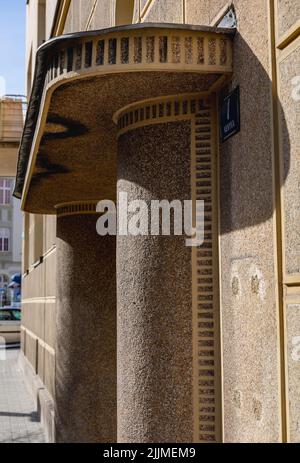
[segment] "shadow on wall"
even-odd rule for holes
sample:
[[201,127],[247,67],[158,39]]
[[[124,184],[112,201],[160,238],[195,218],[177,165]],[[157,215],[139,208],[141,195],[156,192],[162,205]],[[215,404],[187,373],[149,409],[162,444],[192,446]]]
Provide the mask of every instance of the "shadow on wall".
[[[275,204],[273,197],[273,183],[272,123],[272,83],[268,74],[249,46],[238,32],[234,40],[234,74],[230,89],[240,85],[241,131],[236,135],[224,143],[220,143],[220,212],[221,216],[220,231],[222,235],[236,230],[243,229],[268,221],[273,215]],[[283,108],[278,100],[278,112],[281,119],[284,163],[281,181],[284,185],[290,168],[290,145],[288,129]]]
[[[277,354],[279,346],[276,277],[274,222],[274,211],[276,204],[274,193],[272,83],[266,70],[241,35],[237,33],[234,42],[234,75],[229,90],[240,85],[241,132],[224,143],[220,143],[220,254],[220,275],[221,297],[223,383],[224,397],[224,442],[281,442],[280,423],[280,400],[278,392],[281,380]],[[279,99],[276,104],[280,116],[283,145],[284,168],[278,188],[284,185],[290,170],[290,141],[286,118]],[[262,48],[259,56],[265,56],[265,66],[269,66],[267,43],[262,40]]]
[[[273,199],[272,120],[272,83],[266,71],[249,46],[238,32],[234,40],[234,72],[232,82],[223,92],[225,94],[238,85],[240,86],[241,132],[224,143],[220,142],[220,210],[221,216],[220,233],[224,234],[243,229],[268,221],[273,215],[275,203]],[[283,109],[279,103],[278,110],[281,117],[282,130],[284,142],[284,174],[282,180],[283,184],[289,172],[290,162],[290,145],[288,131]],[[149,184],[143,186],[143,176],[131,169],[126,169],[121,171],[121,178],[135,183],[141,187],[149,188]],[[150,194],[155,195],[156,179],[153,179],[153,190]],[[170,179],[160,179],[166,182]]]

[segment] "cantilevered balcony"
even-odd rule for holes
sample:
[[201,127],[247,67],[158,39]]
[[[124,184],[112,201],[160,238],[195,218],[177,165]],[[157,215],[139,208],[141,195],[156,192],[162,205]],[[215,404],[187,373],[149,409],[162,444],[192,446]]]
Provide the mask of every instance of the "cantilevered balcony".
[[[140,24],[103,30],[66,35],[53,39],[41,46],[38,52],[35,78],[19,155],[18,173],[15,196],[22,198],[22,209],[34,213],[54,214],[57,205],[74,201],[88,201],[115,197],[116,181],[117,127],[114,121],[123,121],[115,116],[120,109],[135,102],[171,95],[187,95],[189,105],[191,94],[207,94],[217,90],[232,71],[232,43],[234,30],[171,24]],[[142,117],[153,117],[152,111]],[[171,115],[175,110],[174,104],[170,109]]]

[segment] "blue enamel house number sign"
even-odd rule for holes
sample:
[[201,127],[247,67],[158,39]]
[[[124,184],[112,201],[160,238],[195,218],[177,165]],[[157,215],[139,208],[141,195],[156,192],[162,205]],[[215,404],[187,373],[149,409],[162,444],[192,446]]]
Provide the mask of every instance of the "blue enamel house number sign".
[[222,142],[224,142],[234,135],[240,131],[240,96],[239,87],[236,87],[233,91],[224,98],[221,104],[220,115],[220,122],[221,126],[220,128],[221,132],[221,136]]

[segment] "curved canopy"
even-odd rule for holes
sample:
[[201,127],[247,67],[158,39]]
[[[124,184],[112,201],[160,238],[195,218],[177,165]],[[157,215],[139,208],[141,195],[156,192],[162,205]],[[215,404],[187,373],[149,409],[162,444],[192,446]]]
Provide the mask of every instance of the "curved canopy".
[[37,54],[37,64],[33,87],[19,153],[17,180],[14,195],[22,199],[22,209],[34,213],[53,214],[57,204],[79,200],[98,200],[102,198],[114,199],[116,186],[116,160],[117,128],[113,121],[113,115],[123,107],[138,101],[170,95],[211,92],[225,76],[232,74],[232,48],[233,30],[170,24],[139,24],[96,31],[67,35],[54,39],[41,46]]

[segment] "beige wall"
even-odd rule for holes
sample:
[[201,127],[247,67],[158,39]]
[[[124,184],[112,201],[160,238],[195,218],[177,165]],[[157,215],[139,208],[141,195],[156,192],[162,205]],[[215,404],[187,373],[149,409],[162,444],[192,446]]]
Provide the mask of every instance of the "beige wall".
[[58,0],[47,0],[46,3],[46,38],[47,40],[50,38],[55,12],[57,6]]
[[172,0],[156,0],[151,3],[146,13],[142,18],[143,22],[160,22],[183,23],[184,18],[183,13],[183,1],[179,0],[175,2]]
[[52,27],[57,0],[29,0],[27,5],[26,24],[26,78],[28,93],[29,94],[30,92],[32,81],[34,74],[36,51],[43,41],[49,39]]
[[294,26],[298,23],[299,25],[300,15],[300,5],[299,1],[295,0],[274,0],[277,2],[278,14],[278,25],[277,23],[278,36],[281,37],[288,32],[288,30]]
[[101,2],[97,2],[94,0],[72,0],[66,20],[64,31],[64,33],[98,29],[114,26],[115,22],[115,0],[102,0]]
[[0,158],[1,172],[1,176],[14,176],[16,171],[16,166],[18,149],[17,146],[12,146],[12,147],[8,144],[3,144],[1,145],[0,146]]
[[[274,181],[272,174],[274,159],[272,125],[272,87],[269,9],[267,1],[255,0],[247,1],[239,0],[234,2],[238,25],[238,33],[235,39],[234,52],[234,77],[227,91],[239,84],[241,103],[241,132],[220,146],[220,263],[221,285],[221,316],[223,336],[224,428],[224,438],[226,442],[281,442],[281,407],[279,363],[279,327],[276,249]],[[223,1],[211,1],[210,21],[218,17],[218,13],[227,3]]]
[[0,99],[0,175],[14,177],[16,173],[17,158],[19,141],[22,133],[23,126],[22,105],[21,101],[5,98]]
[[130,24],[134,22],[138,22],[139,14],[139,2],[136,0],[103,0],[99,1],[93,0],[72,0],[66,20],[64,29],[64,33],[75,32],[79,31],[101,29],[118,25],[126,24]]
[[[23,311],[22,328],[22,348],[27,358],[35,371],[47,388],[51,395],[54,395],[55,347],[55,301],[56,259],[55,249],[56,235],[56,218],[51,216],[42,216],[25,213],[23,224],[24,233],[23,246],[23,280],[22,307]],[[29,0],[27,7],[27,19],[26,52],[28,95],[30,94],[34,71],[36,51],[43,41],[50,38],[57,0]]]
[[[299,102],[292,98],[292,78],[300,74],[299,61],[299,38],[276,50],[278,78],[278,102],[271,57],[271,18],[268,0],[235,0],[233,3],[237,14],[238,32],[235,39],[234,76],[226,91],[240,85],[242,130],[239,134],[220,146],[220,232],[221,316],[223,335],[224,409],[225,441],[277,442],[282,440],[282,418],[287,414],[287,438],[294,442],[299,440],[300,414],[297,408],[299,401],[299,362],[297,355],[297,344],[300,334],[300,268],[299,257],[300,237],[295,231],[299,222],[299,116]],[[29,243],[24,268],[28,273],[24,279],[24,327],[26,333],[23,345],[26,355],[49,390],[53,394],[55,326],[55,219],[46,217],[42,219],[27,217],[25,231],[25,241]],[[167,22],[213,25],[230,2],[223,0],[151,0],[141,0],[141,9],[136,1],[133,21]],[[72,0],[63,33],[115,26],[116,1]],[[276,42],[278,46],[299,20],[299,0],[275,0]],[[33,65],[37,42],[37,12],[35,4],[30,0],[27,55],[28,65],[31,49]],[[281,206],[275,215],[276,194],[280,187],[273,174],[277,169],[276,129],[279,135],[279,151],[284,162],[280,168],[280,182],[282,186]],[[278,284],[282,275],[284,284],[285,308],[283,313]],[[284,378],[286,379],[287,410],[284,399]],[[279,364],[282,351],[286,356],[286,364]],[[53,16],[54,4],[49,7],[47,2],[49,17]],[[282,331],[285,323],[286,341],[284,345]],[[43,263],[33,266],[42,255]],[[272,88],[276,104],[273,111]],[[283,260],[283,276],[280,268],[281,256]],[[276,115],[276,107],[279,113],[279,121]],[[50,22],[45,29],[50,31]]]
[[25,354],[35,371],[47,388],[51,395],[54,395],[55,346],[55,310],[56,304],[55,300],[56,292],[56,253],[55,249],[56,235],[56,218],[51,216],[38,216],[27,213],[25,221],[25,229],[24,248],[28,242],[28,251],[24,253],[24,262],[23,262],[25,273],[23,280],[22,304],[23,314],[22,322],[23,328],[23,339],[22,348]]
[[[18,149],[23,127],[22,103],[20,99],[4,98],[0,99],[0,177],[7,177],[14,179],[16,175]],[[8,253],[0,253],[0,261],[1,273],[11,276],[16,273],[21,271],[21,262],[22,258],[21,254],[22,214],[20,210],[20,205],[18,199],[12,198],[9,206],[0,206],[0,219],[1,227],[10,228],[10,249]]]
[[[233,0],[238,22],[238,33],[235,40],[234,77],[229,89],[240,85],[242,132],[220,147],[220,209],[221,303],[223,334],[224,405],[225,441],[280,441],[285,436],[284,423],[282,431],[281,415],[287,415],[288,429],[287,438],[295,442],[299,440],[299,414],[295,405],[299,402],[299,393],[295,383],[299,373],[296,341],[300,335],[298,317],[300,298],[300,288],[292,289],[292,284],[299,283],[300,261],[300,241],[297,229],[300,222],[299,187],[299,102],[292,99],[292,78],[300,74],[299,63],[299,39],[294,41],[282,52],[276,51],[279,85],[278,108],[280,115],[281,158],[285,162],[281,165],[282,211],[277,209],[283,228],[283,236],[278,229],[278,221],[274,215],[275,205],[274,190],[280,191],[280,185],[271,174],[277,162],[273,123],[277,124],[276,107],[272,112],[272,94],[271,41],[270,2],[258,0]],[[177,1],[142,1],[142,21],[176,22],[215,25],[231,2],[220,0],[201,2],[195,0]],[[300,7],[297,1],[275,0],[277,44],[299,25]],[[277,278],[281,279],[280,266],[281,252],[283,259],[283,278],[286,283],[286,311],[285,315],[287,343],[283,346],[282,306],[282,302],[278,291]],[[283,362],[281,376],[279,351],[286,353],[286,366]],[[287,384],[287,410],[284,399],[284,379],[285,375]],[[277,238],[280,242],[282,237],[282,248],[277,249]]]
[[[235,0],[234,4],[238,22],[238,33],[235,39],[234,66],[234,77],[227,90],[240,85],[242,130],[239,134],[220,146],[220,233],[221,319],[223,330],[224,441],[277,442],[281,440],[281,412],[279,362],[278,354],[280,343],[278,333],[279,326],[277,305],[278,295],[276,280],[276,237],[275,232],[273,182],[272,178],[273,158],[272,113],[269,22],[268,2],[260,0]],[[153,0],[142,17],[142,21],[189,22],[208,25],[220,18],[229,2],[222,0],[214,0],[206,2],[187,1],[165,2]]]
[[[232,3],[230,1],[222,0],[207,0],[203,1],[195,0],[142,0],[140,3],[140,13],[142,22],[173,22],[200,25],[210,25],[214,17],[227,5],[227,6]],[[138,9],[139,0],[136,0],[136,5]],[[136,22],[138,22],[138,14],[136,17]]]
[[300,442],[300,413],[299,409],[300,391],[299,385],[300,369],[300,239],[299,231],[300,215],[300,194],[299,189],[300,167],[300,138],[299,134],[300,116],[299,82],[300,70],[300,38],[292,33],[299,27],[300,17],[300,3],[296,0],[276,0],[277,13],[276,18],[276,41],[279,48],[277,55],[278,89],[280,102],[279,115],[279,152],[281,161],[280,170],[281,183],[283,187],[281,191],[282,247],[284,294],[284,306],[283,321],[285,328],[286,381],[287,407],[287,431],[288,439],[292,442]]

